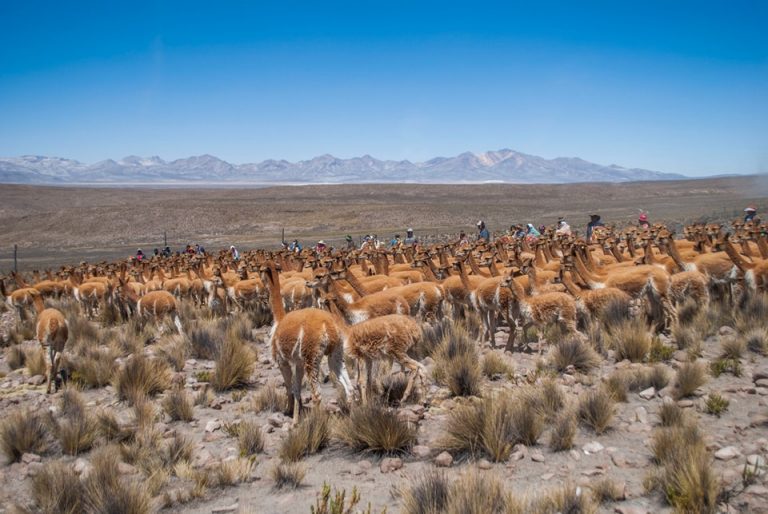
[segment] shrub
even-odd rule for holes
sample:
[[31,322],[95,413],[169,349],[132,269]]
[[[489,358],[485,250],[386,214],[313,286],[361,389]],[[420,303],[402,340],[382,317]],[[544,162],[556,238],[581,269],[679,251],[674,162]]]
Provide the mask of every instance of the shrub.
[[483,356],[482,363],[482,373],[491,380],[496,380],[500,378],[512,376],[513,372],[513,368],[499,353],[491,351]]
[[469,336],[468,332],[454,324],[451,329],[443,338],[434,355],[435,362],[434,375],[435,380],[440,384],[448,387],[454,396],[471,396],[479,394],[482,376],[477,351],[477,345]]
[[719,418],[721,414],[727,410],[729,405],[729,400],[728,400],[717,393],[710,393],[707,398],[705,405],[705,412],[713,415]]
[[706,366],[701,362],[687,362],[682,364],[678,370],[675,385],[675,390],[677,398],[684,398],[691,395],[701,386],[706,382]]
[[73,381],[88,387],[96,388],[105,386],[111,382],[114,372],[117,366],[115,362],[118,356],[118,352],[115,348],[107,346],[101,347],[93,347],[86,349],[84,355],[73,360]]
[[740,309],[735,315],[736,328],[740,332],[744,332],[750,329],[757,328],[768,328],[768,295],[764,294],[747,295],[745,300],[742,304]]
[[618,402],[627,402],[630,385],[633,380],[629,373],[622,371],[616,371],[609,376],[605,383],[606,389],[614,400]]
[[596,352],[587,344],[578,338],[560,339],[553,347],[550,356],[550,361],[556,370],[561,372],[565,371],[570,365],[576,369],[583,372],[587,372],[599,364],[600,359]]
[[600,312],[600,320],[610,334],[615,330],[621,330],[621,326],[631,319],[631,315],[627,303],[621,301],[613,300]]
[[218,350],[224,341],[225,333],[220,327],[218,321],[200,321],[193,325],[188,331],[188,335],[191,346],[192,356],[197,359],[212,360],[217,356]]
[[672,336],[679,350],[685,350],[691,348],[696,348],[700,343],[701,338],[695,327],[686,327],[679,325],[677,325],[672,328]]
[[163,462],[166,467],[172,467],[181,462],[187,462],[191,459],[194,445],[192,440],[182,434],[176,433],[163,448],[162,458]]
[[[331,496],[331,486],[324,482],[321,492],[319,493],[314,506],[311,507],[311,514],[351,514],[356,511],[355,508],[360,501],[360,495],[356,487],[353,488],[347,504],[346,492],[345,488],[339,491],[334,487],[333,496]],[[365,511],[359,511],[363,514],[371,514],[370,503]],[[386,507],[381,513],[386,514]]]
[[649,358],[650,362],[657,362],[668,361],[673,357],[674,353],[674,348],[663,343],[661,341],[658,337],[653,337],[651,347]]
[[255,365],[255,356],[252,350],[245,344],[229,336],[222,344],[216,357],[216,368],[210,384],[218,391],[224,391],[234,388],[246,386],[248,384]]
[[652,338],[642,318],[635,318],[621,323],[612,328],[608,337],[608,344],[615,350],[617,360],[627,359],[633,362],[642,362],[647,356],[651,348]]
[[306,473],[304,466],[299,463],[288,463],[280,462],[273,467],[270,473],[274,483],[274,488],[278,490],[286,488],[290,488],[295,489],[301,486]]
[[398,417],[395,411],[374,403],[353,407],[348,417],[340,419],[334,430],[334,437],[343,444],[357,451],[366,451],[381,454],[392,454],[403,453],[410,449],[416,442],[416,427]]
[[45,465],[32,479],[32,497],[35,504],[41,512],[48,514],[72,514],[82,512],[82,505],[83,489],[80,479],[70,466],[60,461],[54,461]]
[[24,367],[26,363],[26,354],[22,345],[16,344],[7,348],[5,353],[6,361],[8,365],[11,370],[15,370]]
[[26,349],[25,365],[30,376],[42,375],[45,376],[47,375],[48,366],[46,360],[45,353],[39,345],[36,345]]
[[244,420],[239,424],[238,433],[238,444],[239,452],[241,457],[249,457],[263,451],[264,447],[264,438],[260,426],[255,422],[251,420]]
[[681,327],[688,327],[693,324],[701,308],[698,302],[688,297],[682,304],[677,307],[678,323]]
[[79,392],[71,386],[64,390],[60,407],[61,419],[56,421],[56,433],[64,453],[70,455],[76,455],[92,448],[98,432],[98,423],[95,417],[87,413],[85,404]]
[[411,486],[404,489],[402,493],[402,514],[439,514],[446,511],[451,489],[451,485],[448,481],[444,473],[432,470],[425,473],[420,476],[413,481]]
[[294,462],[300,460],[305,457],[316,453],[327,445],[331,432],[331,421],[329,413],[321,408],[314,408],[306,415],[301,420],[298,425],[291,429],[282,443],[279,452],[280,457],[286,461]]
[[741,358],[747,347],[747,343],[744,339],[737,337],[731,337],[721,340],[721,351],[720,358],[736,360]]
[[50,446],[47,428],[44,418],[40,413],[18,409],[3,416],[4,420],[0,426],[0,448],[10,462],[19,461],[24,453],[34,453],[41,454],[47,451]]
[[607,477],[590,484],[592,496],[596,503],[601,504],[608,502],[623,500],[625,496],[624,492],[624,488],[615,482],[611,478]]
[[221,461],[212,471],[215,484],[220,487],[230,487],[247,480],[253,468],[253,461],[242,458],[237,459]]
[[709,368],[711,373],[714,377],[718,377],[724,373],[730,373],[736,377],[741,377],[742,371],[740,361],[736,359],[731,359],[721,358],[712,361]]
[[472,470],[457,479],[452,485],[449,494],[445,512],[449,514],[482,513],[505,513],[507,505],[507,496],[500,481],[492,476]]
[[158,356],[166,361],[171,368],[178,372],[182,371],[191,352],[191,345],[185,338],[179,335],[173,335],[165,342],[157,347],[157,352]]
[[768,329],[761,327],[759,328],[753,328],[745,332],[743,336],[744,345],[751,351],[763,355],[768,355]]
[[252,398],[250,403],[253,410],[258,413],[263,411],[278,412],[285,412],[288,408],[288,398],[284,390],[278,388],[274,381],[270,381],[257,392]]
[[670,375],[669,368],[663,364],[658,363],[651,367],[644,367],[635,371],[631,378],[630,389],[634,391],[641,391],[650,387],[660,390],[667,386],[670,380]]
[[615,408],[614,401],[609,393],[603,388],[599,388],[594,390],[588,391],[582,394],[579,400],[578,413],[579,418],[584,425],[592,429],[595,433],[599,435],[606,431],[613,417]]
[[666,402],[661,405],[659,412],[660,423],[662,427],[669,427],[678,426],[684,424],[687,420],[684,409],[673,402]]
[[119,457],[113,448],[107,447],[96,452],[91,461],[93,467],[83,485],[85,492],[83,501],[86,512],[118,512],[126,514],[145,514],[151,512],[151,503],[149,495],[140,484],[121,480],[120,472],[118,467]]
[[177,387],[168,392],[162,402],[163,408],[172,421],[183,421],[188,422],[193,419],[193,403],[186,391],[182,387]]
[[169,387],[170,381],[168,368],[164,361],[157,359],[149,359],[141,355],[137,355],[125,362],[115,375],[114,384],[119,398],[133,404],[139,399],[148,396],[152,396],[161,392]]
[[597,512],[597,508],[592,499],[591,495],[585,494],[581,494],[578,488],[570,483],[566,483],[541,495],[535,500],[534,505],[531,511],[549,514],[552,513],[574,513],[593,514]]
[[572,448],[577,429],[576,416],[573,411],[565,411],[555,421],[551,429],[550,435],[549,446],[552,450],[556,452],[568,450]]

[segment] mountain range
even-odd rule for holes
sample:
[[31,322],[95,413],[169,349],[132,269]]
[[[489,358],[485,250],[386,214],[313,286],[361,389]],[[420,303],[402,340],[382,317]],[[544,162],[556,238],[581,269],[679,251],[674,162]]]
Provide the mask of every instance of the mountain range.
[[595,164],[579,158],[565,158],[547,159],[506,149],[481,153],[466,152],[454,157],[438,157],[422,162],[379,160],[367,155],[344,160],[327,154],[303,161],[267,160],[258,163],[232,164],[211,155],[192,156],[188,158],[166,161],[156,156],[148,157],[129,156],[116,161],[111,159],[89,164],[66,158],[24,155],[20,157],[0,158],[0,183],[68,185],[150,184],[165,185],[206,184],[247,184],[260,185],[283,184],[398,183],[544,183],[613,182],[685,179],[683,175],[610,165]]

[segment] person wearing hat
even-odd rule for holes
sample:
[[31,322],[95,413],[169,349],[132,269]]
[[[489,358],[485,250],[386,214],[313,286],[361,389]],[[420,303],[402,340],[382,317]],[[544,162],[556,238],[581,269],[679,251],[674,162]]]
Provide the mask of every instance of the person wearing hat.
[[638,223],[639,227],[643,229],[648,229],[650,228],[650,224],[646,213],[641,213],[639,216]]
[[484,221],[479,220],[476,225],[478,229],[478,241],[490,242],[490,236],[489,232],[486,227]]
[[348,250],[354,250],[355,248],[355,244],[351,235],[346,235],[345,238],[346,245]]
[[414,235],[414,231],[413,228],[408,228],[406,231],[406,236],[404,240],[404,244],[408,245],[412,245],[417,243],[417,240]]
[[571,230],[569,225],[563,217],[559,217],[557,224],[556,235],[562,235],[566,236],[571,235]]
[[400,234],[396,234],[390,242],[389,245],[392,248],[399,248],[402,244],[402,240]]
[[757,208],[753,205],[749,205],[743,210],[746,214],[744,218],[745,223],[753,220],[756,216],[757,212]]
[[586,233],[586,238],[587,242],[591,242],[593,231],[596,227],[603,227],[605,226],[601,219],[600,215],[596,214],[590,214],[590,221],[587,226]]
[[326,247],[326,242],[325,244],[324,240],[321,240],[316,244],[315,251],[319,253],[325,251]]
[[234,245],[231,245],[230,248],[230,252],[232,257],[234,261],[239,261],[240,256],[239,252]]

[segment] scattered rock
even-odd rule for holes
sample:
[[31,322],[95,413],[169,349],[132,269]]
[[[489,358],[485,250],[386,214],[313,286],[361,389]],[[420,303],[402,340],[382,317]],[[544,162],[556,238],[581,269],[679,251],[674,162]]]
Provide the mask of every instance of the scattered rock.
[[654,387],[651,387],[647,389],[640,392],[639,395],[642,398],[646,400],[650,400],[655,397],[656,391]]
[[226,398],[222,397],[215,397],[211,402],[209,406],[211,408],[217,410],[221,410],[223,404],[227,403],[227,402]]
[[548,473],[542,474],[540,478],[544,481],[547,481],[553,478],[554,477],[554,473],[550,473],[552,472]]
[[768,387],[768,378],[760,378],[762,379],[758,379],[754,382],[756,386],[761,387]]
[[205,432],[210,433],[220,429],[222,425],[219,419],[214,419],[207,422],[205,428]]
[[757,382],[759,380],[768,378],[768,367],[764,368],[762,368],[754,371],[752,375],[753,382]]
[[276,428],[280,428],[284,425],[286,421],[286,417],[281,413],[274,413],[269,416],[267,420],[269,424]]
[[25,464],[29,464],[35,462],[40,462],[42,458],[38,455],[33,453],[24,453],[22,456],[21,461]]
[[452,465],[453,459],[452,455],[446,451],[441,452],[434,460],[435,464],[440,467],[449,467]]
[[714,455],[716,459],[726,461],[730,460],[739,456],[741,454],[736,447],[732,446],[728,446],[720,449]]
[[694,402],[691,400],[686,399],[684,400],[679,400],[677,403],[678,406],[682,408],[689,408],[694,406]]
[[648,423],[648,416],[647,411],[644,407],[640,406],[635,409],[635,420],[641,423],[646,424]]
[[598,453],[604,450],[604,446],[600,443],[596,441],[591,442],[586,444],[582,447],[583,451],[587,454],[591,454]]
[[652,512],[645,508],[640,506],[634,505],[623,504],[615,506],[614,512],[618,514],[649,514]]
[[37,375],[30,377],[27,382],[27,383],[35,386],[39,386],[46,382],[46,380],[45,376],[41,375]]
[[732,336],[736,335],[736,330],[733,328],[729,326],[721,326],[718,332],[720,336]]
[[611,457],[612,461],[615,466],[622,468],[627,467],[627,461],[625,457],[619,453],[615,453],[611,455]]
[[79,475],[83,475],[87,476],[93,466],[84,458],[79,458],[75,460],[73,466],[73,470]]
[[224,514],[228,513],[235,512],[239,509],[239,505],[238,503],[234,503],[234,504],[226,506],[218,507],[214,508],[211,510],[211,514]]
[[421,458],[426,458],[430,456],[432,452],[431,448],[427,446],[421,445],[417,445],[412,448],[411,452],[415,456]]
[[480,469],[487,470],[492,468],[492,464],[486,459],[480,459],[480,461],[478,461],[477,466]]
[[535,450],[530,454],[530,456],[531,460],[535,462],[543,462],[546,460],[545,459],[541,451]]
[[583,474],[583,475],[591,477],[591,476],[595,476],[605,474],[605,470],[598,468],[594,468],[596,469],[587,470],[581,473]]
[[751,454],[747,456],[747,462],[749,466],[755,467],[764,471],[766,467],[766,458],[758,454]]
[[410,409],[402,409],[397,412],[397,417],[402,421],[415,424],[420,421],[420,417]]
[[750,494],[763,497],[768,496],[768,488],[757,484],[753,484],[746,488],[744,492]]
[[389,473],[400,469],[403,467],[403,463],[402,459],[398,458],[384,458],[380,465],[380,469],[381,473]]
[[688,353],[683,350],[678,350],[673,353],[673,360],[677,361],[678,362],[684,362],[688,361]]

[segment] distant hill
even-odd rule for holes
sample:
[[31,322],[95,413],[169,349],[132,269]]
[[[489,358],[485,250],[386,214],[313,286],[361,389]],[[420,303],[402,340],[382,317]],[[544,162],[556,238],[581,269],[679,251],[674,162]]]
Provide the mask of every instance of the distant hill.
[[75,160],[55,157],[27,156],[0,159],[0,183],[33,184],[206,184],[246,183],[257,184],[291,184],[406,183],[546,183],[615,182],[682,179],[683,175],[610,165],[595,164],[579,158],[560,158],[550,159],[525,154],[508,149],[479,153],[466,152],[454,157],[438,157],[422,162],[379,160],[367,155],[349,159],[340,159],[328,154],[293,163],[283,160],[268,160],[258,163],[234,165],[209,154],[168,161],[155,156],[149,158],[129,156],[117,161],[110,159],[92,164],[85,164]]

